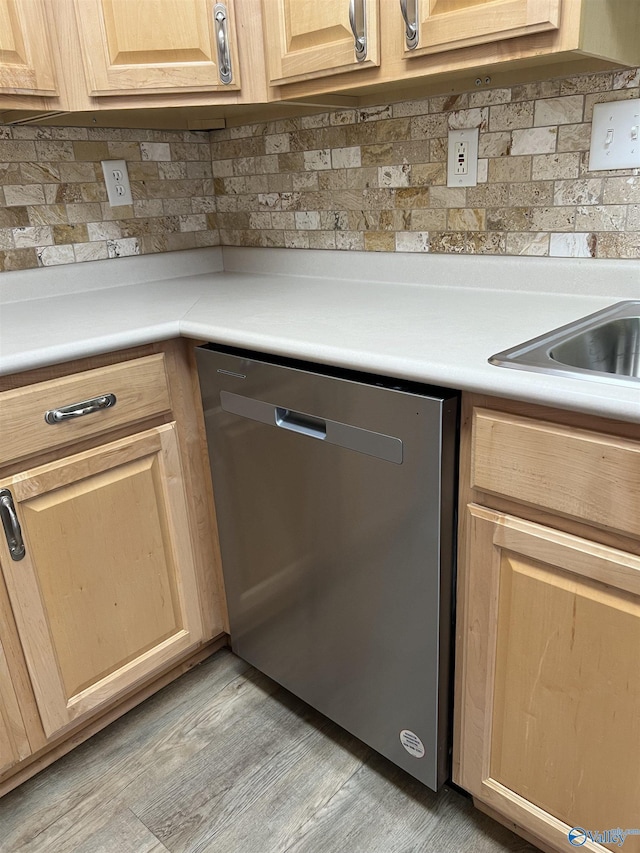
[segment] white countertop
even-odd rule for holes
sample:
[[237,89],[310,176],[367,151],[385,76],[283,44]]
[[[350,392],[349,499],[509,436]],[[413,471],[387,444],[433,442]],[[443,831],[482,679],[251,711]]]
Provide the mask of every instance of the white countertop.
[[0,278],[0,375],[182,335],[460,389],[533,401],[640,423],[640,388],[593,380],[571,379],[488,365],[487,357],[620,300],[640,297],[640,264],[636,261],[593,261],[330,252],[326,251],[253,249],[209,249],[3,274]]

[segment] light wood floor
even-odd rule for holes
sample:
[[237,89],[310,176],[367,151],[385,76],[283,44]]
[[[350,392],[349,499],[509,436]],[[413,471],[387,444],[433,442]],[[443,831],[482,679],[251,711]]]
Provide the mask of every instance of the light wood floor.
[[435,795],[230,653],[223,650],[0,801],[0,850],[4,853],[218,853],[438,853],[496,853],[504,851],[536,852],[534,848],[475,810],[467,798],[448,788]]

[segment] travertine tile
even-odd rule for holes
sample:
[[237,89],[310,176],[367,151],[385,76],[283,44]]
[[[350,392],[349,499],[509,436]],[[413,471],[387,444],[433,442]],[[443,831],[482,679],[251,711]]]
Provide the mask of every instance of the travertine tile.
[[309,248],[309,233],[297,231],[284,231],[284,243],[286,248]]
[[506,253],[510,255],[548,256],[549,250],[550,235],[544,232],[530,233],[522,233],[514,232],[507,234],[506,241]]
[[617,101],[630,99],[638,97],[638,88],[625,88],[623,89],[585,95],[584,121],[591,121],[593,114],[593,108],[596,103],[612,102]]
[[318,149],[320,150],[305,151],[303,157],[305,170],[312,171],[317,171],[331,168],[331,153],[329,149]]
[[411,177],[411,165],[403,165],[401,166],[391,166],[379,167],[378,172],[378,182],[380,187],[405,187],[409,186]]
[[582,257],[587,258],[596,256],[596,248],[597,238],[595,234],[591,233],[567,233],[565,234],[551,234],[549,253],[551,257]]
[[579,171],[579,156],[574,153],[561,153],[563,154],[534,155],[532,166],[532,180],[565,179],[574,178],[578,177]]
[[454,187],[446,187],[434,186],[430,188],[429,202],[431,207],[464,207],[466,204],[466,193],[464,188]]
[[138,255],[140,252],[140,245],[137,237],[130,237],[114,240],[107,240],[107,252],[109,258],[124,257]]
[[479,90],[474,91],[469,94],[469,107],[475,107],[488,106],[490,105],[508,103],[512,101],[512,90],[509,88],[497,88],[493,89]]
[[532,154],[543,154],[555,152],[556,148],[558,130],[557,126],[552,126],[548,127],[538,127],[520,130],[514,130],[512,133],[512,140],[510,152],[512,156]]
[[[34,184],[56,183],[61,180],[61,172],[59,166],[63,164],[53,164],[44,162],[42,163],[21,163],[20,168],[21,179],[20,183],[25,184]],[[91,176],[89,180],[95,180],[95,176]]]
[[603,200],[605,204],[631,204],[640,203],[640,176],[629,176],[627,177],[608,177],[603,180],[604,185]]
[[54,241],[51,226],[27,226],[13,229],[13,236],[15,248],[28,248],[52,245]]
[[581,122],[583,118],[584,99],[583,95],[568,95],[564,97],[537,100],[535,104],[534,126],[540,126],[571,124]]
[[478,107],[480,108],[456,110],[448,114],[447,122],[449,129],[479,128],[480,132],[484,132],[488,129],[489,115],[489,107]]
[[508,190],[508,199],[507,203],[512,206],[548,206],[554,203],[553,201],[554,183],[550,181],[531,181],[527,182],[510,184]]
[[619,231],[624,230],[627,212],[627,207],[624,205],[595,205],[591,206],[579,206],[576,211],[576,228],[582,231]]
[[309,248],[320,249],[336,249],[336,233],[332,231],[309,231]]
[[144,161],[168,161],[172,159],[171,154],[171,148],[168,142],[140,142],[140,149],[141,159]]
[[531,156],[508,156],[510,157],[492,158],[489,159],[488,168],[488,182],[521,182],[531,180],[532,159]]
[[0,228],[0,250],[3,251],[15,248],[14,244],[13,235],[13,230],[6,228]]
[[489,124],[488,129],[492,132],[509,130],[532,127],[533,125],[534,104],[530,101],[522,101],[503,105],[497,105],[489,107]]
[[35,143],[28,141],[14,141],[13,139],[7,140],[0,138],[0,162],[18,162],[33,161],[37,160],[36,153]]
[[336,148],[331,151],[331,164],[333,169],[350,168],[357,168],[361,166],[361,150],[359,146],[344,148]]
[[49,246],[36,249],[37,261],[39,266],[52,266],[73,263],[75,260],[74,250],[72,245],[60,245],[56,246]]
[[0,251],[0,271],[11,271],[34,268],[38,266],[38,258],[35,249],[21,249],[15,250]]
[[627,216],[626,231],[636,231],[640,230],[640,204],[629,205],[627,212]]
[[570,77],[560,81],[560,95],[570,95],[576,93],[585,94],[602,91],[609,91],[612,87],[612,75],[608,73],[599,73],[595,74],[584,74],[574,77]]
[[74,244],[73,248],[76,262],[82,262],[107,259],[108,255],[107,246],[106,242],[88,242],[82,243]]
[[429,234],[426,232],[417,232],[401,231],[396,233],[395,238],[395,250],[401,252],[429,252]]
[[585,151],[589,149],[591,133],[591,123],[583,123],[579,124],[559,125],[558,132],[557,152],[575,151]]
[[395,251],[395,234],[392,232],[365,232],[364,237],[364,247],[366,251]]
[[6,185],[4,188],[5,202],[7,206],[16,206],[37,205],[45,203],[45,195],[43,185],[30,184],[28,185]]
[[603,185],[602,179],[593,178],[589,179],[584,178],[573,180],[559,180],[555,182],[554,189],[553,201],[555,205],[593,205],[598,204],[602,201]]
[[486,215],[485,210],[470,208],[452,208],[448,210],[447,223],[447,230],[452,231],[484,231],[486,223]]
[[478,155],[482,158],[489,158],[506,156],[510,153],[511,145],[511,133],[504,131],[499,132],[487,133],[480,133],[479,138]]
[[614,73],[612,88],[617,89],[636,88],[640,86],[640,68],[633,68],[629,69],[625,69]]
[[317,230],[321,228],[320,217],[320,213],[316,211],[299,211],[295,213],[295,218],[296,228],[303,230]]
[[629,233],[608,232],[597,234],[596,257],[601,258],[640,259],[640,232],[627,232]]
[[560,232],[573,230],[575,226],[576,216],[576,209],[573,207],[531,207],[530,214],[531,230],[540,231],[555,231]]
[[429,110],[429,100],[425,97],[424,99],[410,100],[397,103],[392,105],[393,118],[428,114]]

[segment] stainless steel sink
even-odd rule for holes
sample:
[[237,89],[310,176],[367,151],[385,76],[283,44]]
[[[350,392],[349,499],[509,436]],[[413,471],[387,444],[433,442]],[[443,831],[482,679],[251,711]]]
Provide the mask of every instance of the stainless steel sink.
[[517,346],[493,355],[489,360],[491,364],[575,378],[587,378],[616,383],[636,385],[640,388],[640,301],[624,301],[549,332]]

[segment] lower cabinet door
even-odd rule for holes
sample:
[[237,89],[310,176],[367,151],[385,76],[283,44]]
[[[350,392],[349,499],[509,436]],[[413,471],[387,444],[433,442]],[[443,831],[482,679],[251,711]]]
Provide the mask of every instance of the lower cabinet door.
[[[570,849],[568,833],[575,826],[587,832],[586,849],[601,850],[609,829],[640,829],[640,557],[475,505],[468,505],[466,557],[458,637],[462,651],[457,689],[459,770],[454,780],[483,802],[559,850]],[[640,837],[628,837],[625,849],[640,850]]]
[[19,474],[0,484],[11,491],[27,552],[23,560],[12,561],[4,541],[0,558],[44,730],[49,737],[110,702],[197,644],[203,638],[198,594],[175,424],[167,424]]

